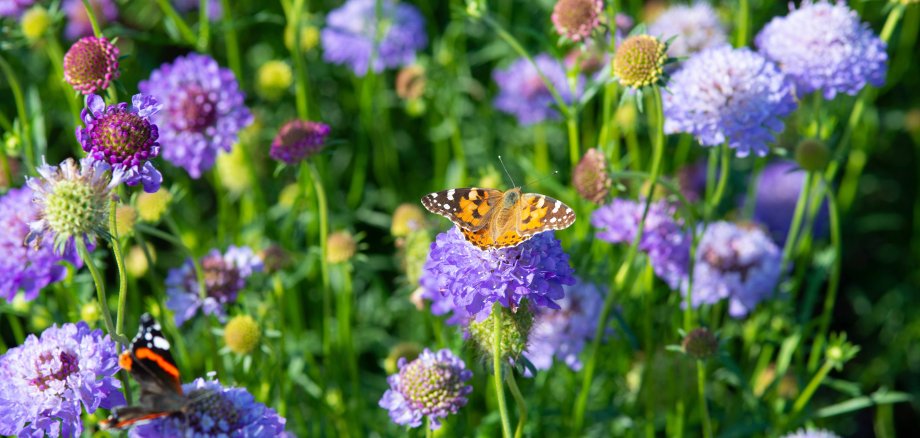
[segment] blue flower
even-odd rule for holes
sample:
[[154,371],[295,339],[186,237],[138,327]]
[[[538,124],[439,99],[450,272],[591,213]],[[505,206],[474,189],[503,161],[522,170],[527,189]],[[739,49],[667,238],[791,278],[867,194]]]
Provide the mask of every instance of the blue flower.
[[713,146],[727,142],[740,158],[746,156],[752,151],[761,156],[765,156],[769,150],[768,145],[784,127],[782,119],[796,109],[797,104],[794,97],[792,84],[777,66],[762,56],[746,48],[736,50],[725,45],[698,53],[685,62],[682,68],[673,75],[668,86],[669,92],[663,93],[663,104],[665,116],[665,131],[670,134],[681,132],[692,134],[702,146]]
[[604,294],[597,285],[580,281],[575,285],[565,287],[565,297],[559,301],[560,309],[551,309],[540,307],[534,308],[535,318],[528,340],[528,346],[523,355],[539,370],[551,369],[554,357],[562,361],[574,371],[579,371],[582,366],[579,356],[586,343],[592,339],[604,304]]
[[[766,227],[774,241],[781,245],[785,243],[789,230],[796,205],[805,182],[806,172],[800,169],[796,163],[789,161],[777,161],[766,165],[757,183],[756,194],[756,199],[753,212],[753,219]],[[812,233],[816,237],[824,237],[828,231],[829,211],[825,200],[816,216]]]
[[[494,105],[498,110],[515,116],[520,124],[528,125],[559,118],[559,113],[554,107],[556,103],[551,93],[531,62],[525,58],[520,58],[504,69],[500,69],[493,72],[493,77],[499,87],[499,92],[494,101]],[[547,54],[541,54],[534,57],[534,61],[539,69],[561,96],[566,103],[572,102],[573,96],[569,86],[563,64]],[[580,96],[584,81],[583,78],[579,77],[575,94]]]
[[807,429],[803,428],[796,431],[782,436],[782,438],[840,438],[840,436],[830,431],[822,429],[817,429],[809,428]]
[[727,33],[716,12],[708,3],[698,2],[691,5],[674,5],[665,10],[648,26],[648,33],[666,41],[674,37],[668,48],[668,56],[676,58],[683,58],[694,54],[706,49],[719,46],[727,43]]
[[0,435],[77,437],[83,434],[82,412],[93,414],[99,407],[107,409],[125,404],[125,399],[120,391],[121,383],[115,375],[119,369],[114,342],[100,330],[91,330],[85,322],[48,327],[39,337],[30,334],[23,344],[7,351],[0,359]]
[[472,373],[461,359],[457,357],[449,350],[443,349],[434,354],[426,348],[413,362],[407,362],[405,358],[400,358],[398,362],[399,372],[388,377],[389,388],[379,401],[379,406],[388,410],[390,417],[394,423],[411,427],[421,427],[423,418],[427,417],[430,421],[430,428],[434,430],[440,427],[442,419],[450,414],[454,414],[467,403],[467,395],[472,392],[472,387],[465,383],[472,378]]
[[372,71],[377,72],[410,64],[415,60],[416,52],[427,47],[427,38],[424,19],[421,13],[413,6],[404,2],[396,2],[392,0],[380,0],[379,18],[377,14],[377,0],[349,0],[345,4],[329,13],[326,20],[327,26],[321,31],[321,41],[323,48],[323,59],[331,63],[349,66],[357,76],[364,76],[373,58]]
[[820,90],[826,99],[833,99],[837,93],[856,94],[868,83],[880,87],[885,81],[887,66],[886,44],[864,23],[860,22],[859,16],[843,2],[831,3],[824,1],[815,2],[804,0],[799,9],[792,9],[787,16],[773,18],[754,39],[759,51],[779,65],[795,84],[799,97]]
[[230,246],[224,255],[215,249],[201,259],[201,266],[206,295],[203,300],[199,293],[199,285],[192,260],[188,260],[179,268],[170,270],[166,279],[167,295],[167,307],[174,312],[176,325],[180,326],[193,317],[200,309],[204,314],[215,315],[222,320],[226,315],[225,307],[229,304],[235,302],[240,291],[245,287],[246,279],[254,273],[262,271],[262,262],[250,248]]

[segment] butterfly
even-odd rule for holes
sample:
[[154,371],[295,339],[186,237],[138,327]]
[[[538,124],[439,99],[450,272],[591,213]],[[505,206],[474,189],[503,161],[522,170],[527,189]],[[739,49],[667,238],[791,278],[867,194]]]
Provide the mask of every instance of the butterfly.
[[473,188],[456,188],[428,194],[421,199],[423,206],[431,212],[446,217],[456,224],[468,241],[482,250],[516,246],[536,235],[545,231],[565,229],[575,222],[575,212],[562,202],[544,195],[533,193],[523,193],[519,187],[504,191],[495,189]]
[[124,429],[137,424],[159,418],[181,413],[189,402],[182,389],[179,371],[170,352],[170,344],[163,336],[160,324],[148,313],[141,315],[138,333],[131,342],[130,350],[123,351],[119,357],[119,365],[131,374],[140,386],[140,394],[137,406],[124,406],[115,408],[109,418],[100,422],[101,429]]

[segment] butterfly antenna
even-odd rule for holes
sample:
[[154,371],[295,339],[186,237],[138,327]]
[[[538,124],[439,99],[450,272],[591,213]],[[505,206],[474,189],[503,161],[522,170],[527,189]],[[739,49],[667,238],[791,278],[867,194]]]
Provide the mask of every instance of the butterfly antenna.
[[537,178],[526,183],[522,186],[521,185],[522,188],[538,182],[551,177],[555,176],[559,174],[559,170],[554,170],[551,175],[546,175],[542,177]]
[[501,155],[498,155],[498,158],[503,168],[503,169],[511,182],[513,187],[517,187],[515,184],[513,179],[503,162]]

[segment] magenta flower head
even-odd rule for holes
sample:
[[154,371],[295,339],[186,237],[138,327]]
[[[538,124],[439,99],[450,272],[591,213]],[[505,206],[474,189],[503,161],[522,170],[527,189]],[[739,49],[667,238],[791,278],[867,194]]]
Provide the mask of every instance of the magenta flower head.
[[78,267],[83,264],[71,245],[66,247],[62,255],[55,253],[53,245],[47,242],[37,247],[22,245],[29,232],[29,224],[38,219],[39,212],[32,202],[33,192],[29,187],[9,190],[5,195],[0,195],[0,235],[0,254],[5,254],[0,259],[0,297],[11,302],[21,290],[26,301],[35,299],[43,287],[62,280],[67,276],[67,269],[61,262],[65,261]]
[[203,172],[213,168],[218,152],[229,152],[236,141],[240,130],[253,122],[253,116],[244,103],[244,96],[232,71],[220,67],[215,60],[208,56],[193,53],[176,59],[173,63],[164,64],[152,72],[149,79],[139,83],[139,88],[142,93],[151,95],[164,104],[164,110],[155,115],[154,121],[159,128],[162,143],[170,146],[163,149],[163,158],[175,165],[184,168],[192,178],[199,178]]
[[77,437],[83,434],[82,415],[84,408],[90,415],[100,408],[108,409],[125,404],[125,399],[120,391],[121,383],[115,375],[119,370],[115,343],[100,330],[91,330],[85,322],[48,327],[39,337],[30,334],[22,345],[8,350],[0,359],[0,435],[17,435],[21,437]]
[[600,19],[603,13],[603,9],[604,5],[602,0],[558,0],[554,6],[551,18],[557,33],[575,42],[578,42],[589,38],[591,34],[600,24]]
[[175,313],[175,323],[179,327],[201,310],[204,314],[215,315],[222,320],[226,317],[226,306],[236,301],[239,292],[245,287],[247,278],[253,274],[262,270],[263,262],[250,248],[230,246],[224,254],[215,249],[201,259],[201,265],[206,297],[201,298],[198,280],[192,260],[188,260],[179,268],[170,270],[166,279],[167,295],[167,307]]
[[[416,52],[427,47],[427,38],[424,18],[417,8],[408,3],[389,0],[348,0],[340,7],[331,11],[326,18],[326,26],[321,33],[324,61],[335,64],[349,66],[356,76],[364,76],[370,66],[373,71],[378,73],[387,68],[397,68],[413,63],[416,57]],[[378,3],[380,7],[379,18],[377,9]]]
[[288,436],[285,431],[286,420],[272,409],[260,403],[244,388],[225,387],[216,381],[209,381],[199,378],[192,382],[182,385],[183,391],[191,401],[183,410],[183,415],[162,417],[134,427],[128,435],[132,438],[191,437],[242,437],[267,438]]
[[497,302],[515,311],[526,297],[532,307],[539,306],[560,309],[556,301],[565,296],[563,286],[575,284],[574,272],[569,263],[569,258],[551,232],[541,233],[517,246],[484,251],[470,244],[455,226],[448,231],[438,235],[426,260],[420,282],[430,298],[435,293],[449,298],[450,303],[440,303],[439,308],[446,311],[457,309],[481,321],[489,315],[493,303]]
[[759,51],[769,59],[777,63],[795,84],[799,97],[815,91],[821,91],[825,99],[833,99],[837,93],[856,94],[868,83],[880,87],[885,81],[888,57],[885,43],[864,23],[860,22],[860,17],[843,2],[812,1],[805,0],[798,9],[794,9],[785,17],[777,17],[770,21],[755,38],[755,43]]
[[663,94],[663,108],[665,116],[665,131],[670,134],[681,132],[692,134],[702,146],[714,146],[727,142],[740,158],[746,156],[752,151],[760,156],[766,156],[777,132],[784,130],[783,119],[798,107],[793,94],[793,85],[777,66],[759,54],[746,48],[734,49],[726,45],[701,51],[684,62],[682,68],[672,76],[668,86],[669,92]]
[[[65,36],[71,40],[75,40],[81,37],[93,35],[93,29],[82,0],[64,0],[61,9],[67,14],[67,24],[65,30]],[[95,16],[99,22],[99,26],[102,27],[107,23],[117,20],[118,16],[118,10],[114,0],[90,0],[89,3],[93,7]]]
[[153,123],[153,118],[163,106],[153,96],[137,94],[132,97],[132,106],[125,103],[110,106],[106,106],[101,96],[89,94],[86,98],[86,106],[80,114],[86,128],[77,128],[76,135],[84,151],[95,160],[106,163],[114,169],[122,172],[124,182],[130,186],[141,183],[146,193],[152,193],[158,191],[163,177],[150,161],[158,155],[160,151],[158,126]]
[[84,94],[91,94],[108,88],[113,80],[119,77],[119,49],[106,38],[98,38],[90,36],[82,38],[73,44],[65,55],[63,60],[64,78],[74,89]]
[[472,372],[466,368],[466,364],[449,350],[443,349],[434,354],[427,348],[413,362],[407,362],[405,358],[400,358],[398,362],[399,372],[388,377],[389,388],[379,401],[379,406],[389,411],[389,415],[394,423],[415,428],[421,426],[423,418],[429,418],[432,431],[441,427],[441,420],[452,414],[456,414],[467,402],[467,395],[472,392],[472,387],[465,383],[472,378]]
[[273,159],[292,165],[310,157],[321,150],[325,144],[326,139],[330,131],[330,127],[323,123],[300,120],[292,120],[282,127],[274,139],[271,146],[270,155]]

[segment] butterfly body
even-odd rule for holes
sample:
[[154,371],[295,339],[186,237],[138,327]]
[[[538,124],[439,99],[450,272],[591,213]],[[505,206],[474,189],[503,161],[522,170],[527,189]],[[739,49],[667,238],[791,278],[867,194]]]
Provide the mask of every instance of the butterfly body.
[[449,219],[458,226],[467,240],[480,249],[485,250],[515,246],[542,232],[567,228],[575,221],[574,211],[562,202],[540,194],[522,192],[521,188],[515,188],[505,191],[472,187],[451,189],[429,194],[422,198],[421,202],[426,209]]

